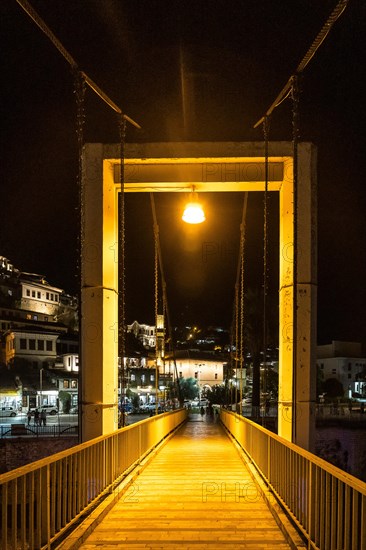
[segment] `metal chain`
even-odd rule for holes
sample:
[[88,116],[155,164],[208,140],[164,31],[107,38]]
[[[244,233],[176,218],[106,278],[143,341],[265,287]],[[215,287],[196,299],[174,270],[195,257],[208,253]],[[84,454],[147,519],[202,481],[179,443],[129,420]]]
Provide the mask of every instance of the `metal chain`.
[[[118,119],[120,143],[120,191],[118,195],[118,213],[119,211],[118,222],[119,225],[118,230],[119,235],[118,250],[118,311],[118,352],[121,362],[121,397],[124,403],[125,381],[125,367],[124,363],[125,351],[125,265],[125,193],[124,188],[125,172],[124,168],[126,128],[126,121],[122,114],[118,114]],[[122,411],[122,426],[126,425],[124,411]]]
[[154,294],[155,302],[154,300],[155,320],[155,400],[156,412],[158,407],[158,384],[159,370],[158,359],[159,353],[158,330],[158,307],[159,295],[158,291],[159,281],[159,248],[158,244],[159,234],[159,230],[157,224],[154,224]]
[[82,260],[84,244],[85,201],[85,195],[83,175],[83,168],[82,159],[84,143],[84,135],[83,130],[85,122],[85,82],[80,71],[74,71],[74,90],[76,101],[77,112],[76,115],[76,129],[78,148],[78,172],[77,176],[78,194],[78,208],[79,212],[78,229],[78,250],[77,267],[79,282],[79,291],[80,293],[83,283],[83,275]]
[[240,395],[240,414],[242,414],[242,410],[243,388],[242,386],[243,382],[243,369],[244,347],[244,281],[245,277],[244,266],[245,266],[244,259],[245,233],[245,225],[241,223],[241,268],[240,291]]
[[[85,83],[80,71],[74,70],[74,90],[77,110],[76,117],[76,129],[78,148],[78,171],[77,176],[78,198],[77,209],[79,213],[78,220],[77,245],[77,257],[76,261],[77,281],[78,313],[79,343],[79,364],[82,365],[82,355],[81,334],[82,312],[81,308],[82,298],[82,290],[84,283],[83,263],[84,243],[85,237],[84,233],[85,223],[85,193],[83,173],[83,164],[82,159],[84,143],[84,132],[83,130],[85,122]],[[79,436],[81,442],[82,440],[82,420],[81,422],[82,407],[79,405],[79,423],[80,428]],[[79,377],[79,384],[82,388],[82,382],[83,372],[80,368]],[[81,398],[81,393],[79,393],[79,401]]]
[[[237,283],[235,287],[235,364],[234,362],[235,368],[235,373],[237,373],[238,366],[239,350],[240,346],[239,341],[239,284]],[[240,249],[240,256],[241,254],[241,247]],[[236,393],[235,395],[235,399],[237,397]]]
[[268,199],[269,195],[268,191],[269,177],[269,117],[265,115],[263,125],[265,156],[265,179],[264,202],[264,223],[263,246],[263,357],[264,367],[263,388],[263,392],[266,397],[267,385],[267,304],[268,282],[268,205]]

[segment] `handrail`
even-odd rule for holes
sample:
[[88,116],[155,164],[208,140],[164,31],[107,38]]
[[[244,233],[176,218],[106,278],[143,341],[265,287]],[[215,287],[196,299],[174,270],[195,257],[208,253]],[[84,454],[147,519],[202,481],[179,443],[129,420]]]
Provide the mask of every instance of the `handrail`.
[[78,436],[78,424],[55,424],[44,426],[39,426],[24,424],[9,424],[0,426],[0,439],[11,438],[28,438],[50,437],[59,438],[65,436]]
[[222,409],[220,415],[221,421],[247,455],[285,510],[307,541],[309,548],[325,550],[366,550],[366,483],[296,445],[269,431],[257,424],[232,412]]
[[0,547],[9,550],[24,548],[31,550],[51,548],[51,544],[55,541],[74,523],[93,506],[119,482],[157,445],[184,422],[187,417],[187,410],[179,410],[154,416],[112,433],[75,446],[71,448],[0,475],[0,493],[1,511]]

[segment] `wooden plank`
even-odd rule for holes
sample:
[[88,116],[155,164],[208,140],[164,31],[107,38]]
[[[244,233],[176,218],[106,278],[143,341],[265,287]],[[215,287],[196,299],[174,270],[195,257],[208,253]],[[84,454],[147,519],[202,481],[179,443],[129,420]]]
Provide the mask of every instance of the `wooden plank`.
[[178,548],[211,549],[221,547],[233,549],[250,548],[254,550],[269,549],[288,549],[289,546],[239,455],[219,424],[203,422],[188,422],[161,450],[136,479],[102,521],[80,547],[86,549],[97,547],[138,549],[143,548],[169,549]]

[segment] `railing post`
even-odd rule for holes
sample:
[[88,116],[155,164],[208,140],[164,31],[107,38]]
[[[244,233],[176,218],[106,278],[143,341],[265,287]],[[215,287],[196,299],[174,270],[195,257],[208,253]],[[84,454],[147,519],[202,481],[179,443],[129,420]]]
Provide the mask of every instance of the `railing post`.
[[47,545],[47,548],[50,548],[50,482],[50,466],[48,465],[41,469],[41,480],[40,478],[41,486],[41,497],[39,505],[41,506],[41,519],[41,537],[42,545]]

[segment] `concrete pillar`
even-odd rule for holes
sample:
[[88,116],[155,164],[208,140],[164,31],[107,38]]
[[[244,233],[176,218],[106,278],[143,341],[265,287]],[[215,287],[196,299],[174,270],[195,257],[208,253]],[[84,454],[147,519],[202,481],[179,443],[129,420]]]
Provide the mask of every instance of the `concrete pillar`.
[[293,314],[294,254],[294,223],[293,180],[293,158],[287,158],[284,163],[284,181],[280,189],[280,199],[279,203],[280,215],[279,266],[280,270],[279,277],[279,381],[278,404],[278,434],[287,440],[292,442],[293,402]]
[[315,414],[316,392],[316,353],[317,331],[317,212],[316,157],[316,150],[311,144],[305,143],[300,145],[298,153],[298,189],[297,232],[298,257],[297,262],[297,300],[296,363],[294,367],[294,375],[295,401],[296,411],[293,428],[293,441],[301,447],[313,452],[315,443]]
[[293,160],[289,157],[285,162],[284,181],[280,191],[280,285],[279,368],[278,434],[312,452],[314,445],[315,415],[316,349],[317,251],[316,164],[315,148],[309,143],[299,145],[298,158],[298,188],[297,231],[297,277],[296,312],[294,312],[294,231]]
[[118,316],[118,250],[117,245],[118,225],[117,220],[118,212],[117,193],[112,175],[105,170],[103,159],[103,144],[86,144],[85,149],[83,170],[85,215],[83,220],[84,232],[82,271],[81,308],[82,410],[82,442],[116,430],[118,426],[118,334],[117,320]]

